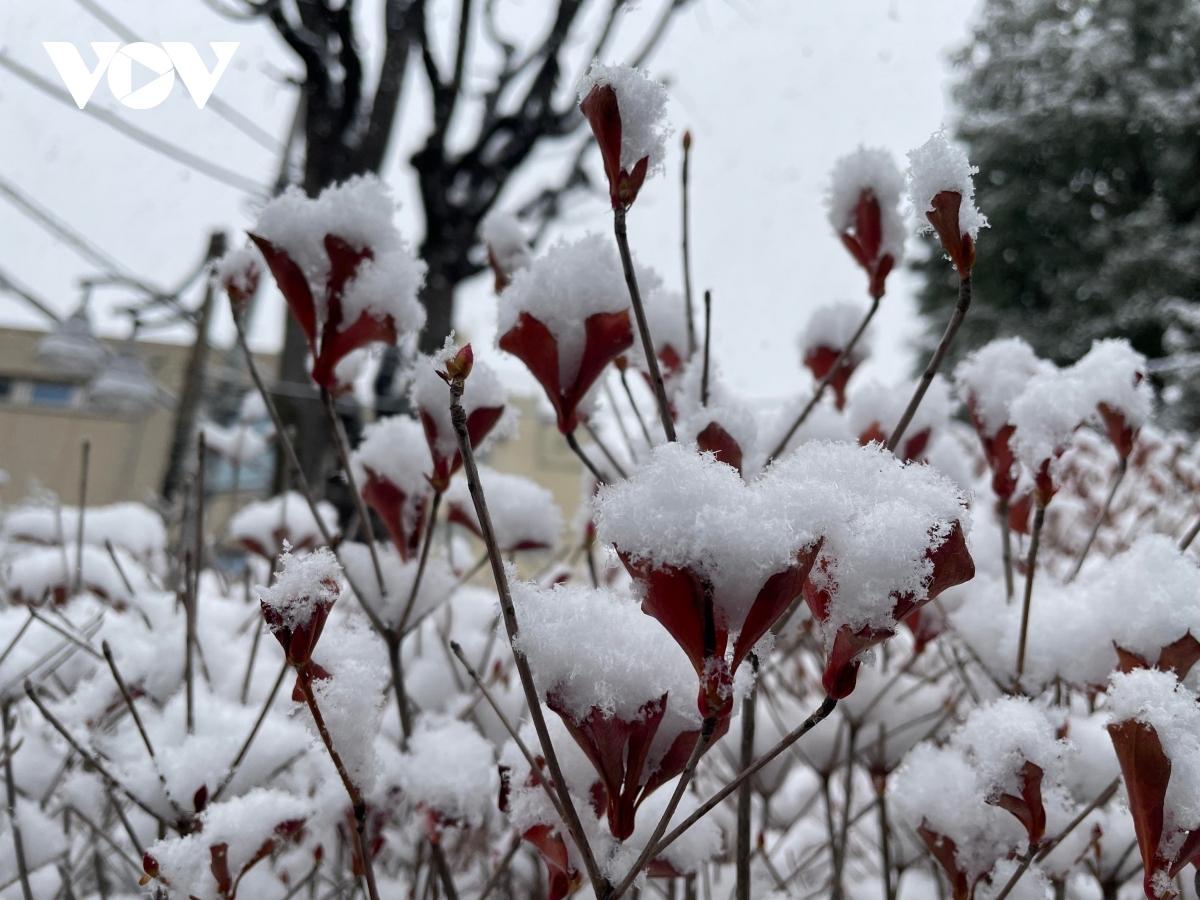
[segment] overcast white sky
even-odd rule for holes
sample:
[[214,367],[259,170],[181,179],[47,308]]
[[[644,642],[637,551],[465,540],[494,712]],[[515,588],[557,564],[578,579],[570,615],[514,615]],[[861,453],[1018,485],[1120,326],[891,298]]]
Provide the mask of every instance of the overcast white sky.
[[[777,397],[803,384],[794,340],[813,308],[838,299],[865,299],[865,279],[830,232],[821,198],[833,160],[862,143],[890,148],[900,159],[946,120],[947,53],[965,40],[976,0],[698,0],[680,16],[649,68],[672,85],[671,124],[694,133],[693,218],[694,285],[714,291],[714,351],[732,388],[751,395]],[[162,157],[75,108],[52,99],[0,67],[0,178],[16,185],[131,271],[165,287],[179,280],[199,260],[210,228],[241,232],[251,221],[255,204],[243,193]],[[212,64],[206,41],[235,40],[242,43],[215,94],[281,137],[293,110],[296,62],[268,25],[226,22],[197,0],[95,0],[147,41],[191,41]],[[198,111],[178,80],[174,95],[154,110],[136,111],[119,106],[103,80],[89,103],[266,186],[275,178],[276,158],[207,109]],[[0,267],[66,314],[77,304],[79,279],[98,270],[34,224],[0,195]],[[40,42],[73,40],[92,63],[88,42],[119,39],[75,0],[1,1],[0,51],[56,84],[62,84]],[[679,284],[679,142],[673,141],[667,174],[648,183],[630,217],[631,240],[639,257]],[[892,275],[878,324],[876,366],[889,381],[912,364],[908,343],[917,330],[907,274]],[[403,203],[400,225],[416,242],[413,185],[403,162],[423,140],[423,90],[406,96],[402,125],[383,173]],[[494,339],[494,300],[485,277],[461,290],[458,328],[481,345]],[[500,0],[512,34],[536,34],[550,0]],[[598,198],[576,203],[557,233],[611,229],[607,204]],[[263,303],[254,331],[258,345],[269,348],[281,337],[282,301],[273,292]],[[37,327],[45,320],[14,299],[0,294],[0,323]],[[360,0],[358,14],[373,59],[381,0]],[[114,293],[98,297],[97,318],[106,334],[125,334],[128,327],[104,312],[122,298]],[[644,0],[621,34],[627,47],[657,3]],[[217,339],[229,338],[230,324],[225,316],[217,324]],[[767,377],[758,360],[773,360]]]

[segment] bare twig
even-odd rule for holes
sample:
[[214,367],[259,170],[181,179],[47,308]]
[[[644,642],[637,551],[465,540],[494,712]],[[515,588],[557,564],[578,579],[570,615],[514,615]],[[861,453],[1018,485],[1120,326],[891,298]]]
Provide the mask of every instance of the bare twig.
[[1002,498],[998,501],[997,512],[1000,521],[1002,560],[1005,581],[1006,601],[1011,601],[1014,594],[1014,584],[1011,539],[1011,531],[1009,519],[1010,512],[1007,498]]
[[435,490],[429,513],[417,571],[403,612],[395,631],[403,635],[414,605],[417,595],[425,573],[433,536],[436,529],[438,515],[443,492]]
[[704,296],[704,323],[705,327],[704,334],[703,361],[701,388],[701,406],[707,406],[709,395],[710,354],[711,342],[711,312],[712,308],[711,295],[711,290],[706,290]]
[[1084,545],[1070,573],[1064,583],[1069,584],[1077,577],[1083,565],[1100,528],[1107,517],[1116,493],[1127,471],[1128,465],[1128,459],[1126,455],[1119,458],[1118,467],[1102,507],[1095,520]]
[[1180,552],[1186,551],[1200,532],[1200,518],[1196,518],[1198,520],[1194,523],[1181,540],[1179,546]]
[[3,762],[8,816],[14,847],[14,852],[24,900],[33,900],[24,846],[24,841],[16,804],[17,797],[12,768],[12,757],[13,753],[11,741],[12,720],[11,715],[12,700],[6,700],[0,708],[0,720],[3,726],[4,758]]
[[769,459],[779,458],[785,451],[789,442],[811,413],[832,381],[854,350],[878,310],[880,298],[873,297],[869,308],[856,330],[837,356],[829,370],[816,386],[812,396],[770,455]]
[[77,517],[76,542],[76,561],[73,593],[78,593],[82,590],[83,578],[83,555],[85,515],[87,500],[91,440],[85,437],[81,445],[81,465],[80,474],[79,505]]
[[1016,678],[1019,685],[1024,670],[1028,626],[1040,535],[1045,517],[1045,504],[1039,501],[1036,505],[1031,533],[1026,575],[1016,668]]
[[708,748],[717,725],[717,720],[714,716],[703,720],[700,734],[685,767],[678,780],[671,798],[643,850],[620,884],[608,895],[608,900],[618,900],[633,884],[644,866],[657,857],[662,848],[669,844],[671,839],[662,839],[662,835],[668,826],[695,772],[701,757]]
[[[37,695],[32,683],[27,679],[24,684],[25,692],[49,724],[63,737],[76,753],[104,779],[115,788],[119,790],[154,819],[160,822],[164,821],[160,814],[126,788],[114,777],[97,757],[85,750],[79,742],[49,710]],[[182,833],[187,833],[190,826],[188,823],[177,823],[176,828]]]
[[582,424],[586,432],[599,449],[616,472],[620,478],[624,478],[628,477],[626,472],[606,445],[599,437],[595,430],[589,422],[585,421]]
[[641,413],[633,394],[632,390],[628,382],[626,371],[627,367],[621,364],[618,368],[619,377],[624,391],[640,427],[648,448],[652,448],[655,443],[651,436],[646,422]]
[[689,183],[690,156],[692,137],[690,130],[685,130],[682,140],[683,155],[682,166],[682,258],[685,312],[687,329],[689,357],[694,357],[697,347],[692,299],[690,248]]
[[489,704],[523,755],[558,815],[565,822],[566,816],[557,796],[551,788],[548,780],[541,767],[513,725],[479,675],[466,658],[461,647],[457,642],[451,641],[450,648],[476,685],[484,698]]
[[830,715],[838,703],[835,699],[826,697],[818,708],[802,723],[765,754],[757,759],[751,766],[697,808],[688,818],[659,841],[653,849],[653,856],[657,856],[664,849],[729,796],[738,789],[742,782],[754,777],[759,771]]
[[104,543],[111,560],[120,578],[130,597],[134,596],[134,589],[117,555],[111,540],[106,538]]
[[663,380],[645,313],[629,246],[626,224],[626,209],[620,208],[614,210],[614,230],[625,276],[647,366],[657,403],[661,422],[668,441],[676,442],[676,435]]
[[493,870],[488,880],[479,896],[478,900],[485,900],[497,886],[500,880],[520,848],[522,839],[519,835],[515,835],[511,841],[508,850]]
[[531,717],[566,818],[566,825],[583,859],[586,870],[599,897],[608,896],[607,882],[602,876],[572,800],[548,731],[528,661],[518,642],[519,629],[503,560],[488,511],[466,425],[466,415],[460,401],[464,390],[464,375],[458,374],[449,379],[451,417],[481,532],[487,547],[507,634]]
[[285,661],[275,682],[251,730],[231,764],[226,774],[210,798],[210,802],[215,802],[231,782],[249,750],[273,704],[289,667]]
[[[751,838],[751,814],[752,782],[748,779],[739,787],[737,811],[736,860],[736,900],[750,900]],[[740,770],[745,771],[753,762],[757,692],[758,659],[756,654],[751,653],[749,658],[755,677],[749,693],[742,703],[742,730],[740,752]]]
[[350,775],[334,745],[313,691],[313,675],[311,662],[297,669],[297,684],[310,711],[317,731],[349,796],[354,814],[359,853],[363,864],[363,875],[370,900],[379,900],[373,867],[373,861],[365,836],[366,806],[360,790]]
[[600,485],[606,484],[607,480],[599,470],[583,451],[576,438],[574,432],[570,432],[565,435],[565,439],[568,445]]
[[972,298],[972,277],[969,272],[960,276],[958,299],[955,309],[945,331],[936,348],[907,407],[889,438],[886,446],[888,450],[894,453],[950,347],[969,309]]
[[120,672],[107,641],[102,641],[103,654],[115,682],[129,711],[154,767],[164,796],[179,819],[183,820],[188,817],[187,813],[178,805],[169,792],[165,777],[157,762],[157,758],[151,741],[136,707],[132,694],[129,690]]
[[321,387],[321,397],[327,420],[339,458],[366,540],[381,597],[386,598],[388,593],[379,558],[370,517],[358,488],[351,463],[349,442],[336,411],[333,399],[328,390]]

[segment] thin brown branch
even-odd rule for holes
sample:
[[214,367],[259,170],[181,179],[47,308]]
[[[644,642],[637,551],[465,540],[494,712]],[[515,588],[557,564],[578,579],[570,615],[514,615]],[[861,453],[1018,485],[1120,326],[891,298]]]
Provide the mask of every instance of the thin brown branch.
[[215,802],[232,781],[238,769],[244,760],[274,702],[289,667],[285,661],[275,682],[265,701],[257,718],[251,730],[231,764],[226,774],[210,798],[210,802]]
[[428,518],[417,571],[398,625],[396,629],[397,633],[403,634],[416,600],[417,595],[425,573],[433,536],[436,529],[438,515],[443,492],[435,490]]
[[629,245],[626,223],[626,209],[620,208],[614,210],[614,232],[630,297],[651,382],[654,390],[661,422],[668,441],[673,443],[677,440],[666,391],[645,312]]
[[637,420],[645,440],[648,448],[652,448],[655,443],[651,436],[646,422],[641,413],[634,396],[626,374],[626,367],[620,367],[618,370],[620,380],[627,398]]
[[574,432],[570,432],[565,435],[565,440],[570,448],[580,460],[600,485],[606,484],[607,480],[591,460],[587,456],[579,445]]
[[[735,894],[736,900],[751,900],[751,803],[753,792],[753,783],[748,779],[739,787],[737,807],[736,856],[736,877]],[[740,752],[740,772],[748,769],[753,761],[755,733],[755,717],[757,701],[758,656],[751,653],[749,658],[755,677],[749,693],[742,703],[741,718],[742,730]]]
[[889,438],[886,446],[889,451],[894,452],[904,434],[951,345],[970,307],[973,291],[971,273],[960,277],[958,299],[955,309],[944,333],[938,344],[904,413]]
[[627,478],[628,476],[626,472],[603,441],[602,441],[589,421],[583,421],[582,424],[586,432],[599,449],[610,464],[621,478]]
[[852,336],[839,353],[825,376],[818,382],[810,399],[770,455],[769,460],[780,457],[786,450],[788,443],[807,419],[836,375],[853,352],[879,308],[880,298],[874,296],[870,306]]
[[81,445],[81,455],[79,501],[76,535],[76,562],[72,593],[77,594],[82,590],[83,580],[83,556],[85,516],[87,501],[91,440],[85,437]]
[[681,223],[682,236],[681,241],[685,312],[688,340],[688,358],[694,357],[697,349],[692,291],[690,245],[689,184],[690,160],[692,141],[691,131],[685,130],[682,140],[683,157],[682,162],[681,194],[682,198]]
[[501,878],[508,868],[520,848],[522,839],[518,834],[512,838],[508,849],[491,873],[479,896],[478,900],[485,900],[497,886]]
[[1119,458],[1117,470],[1103,504],[1091,528],[1087,539],[1079,554],[1071,571],[1065,580],[1065,584],[1071,583],[1079,574],[1097,534],[1107,517],[1116,493],[1127,471],[1128,465],[1128,459],[1126,455]]
[[1028,626],[1033,588],[1040,537],[1045,517],[1045,504],[1039,501],[1036,505],[1034,519],[1032,527],[1026,573],[1021,622],[1018,645],[1018,654],[1016,664],[1016,678],[1018,686],[1024,671]]
[[711,290],[706,290],[704,296],[704,333],[703,364],[701,384],[701,406],[707,406],[709,397],[710,357],[711,349],[711,317],[712,305]]
[[1002,561],[1004,572],[1006,597],[1006,601],[1011,602],[1014,595],[1014,584],[1012,550],[1011,531],[1009,519],[1010,513],[1008,498],[1001,498],[997,505],[997,512],[1000,522]]
[[12,765],[13,750],[11,741],[12,719],[11,711],[12,701],[5,701],[0,708],[0,720],[3,726],[4,756],[3,764],[7,806],[7,810],[14,848],[14,854],[24,900],[34,900],[29,878],[29,873],[25,853],[24,840],[16,803],[17,794],[14,781]]
[[607,895],[607,882],[601,874],[570,794],[548,731],[528,661],[519,644],[519,628],[502,555],[497,542],[481,484],[466,424],[466,415],[460,401],[464,390],[464,377],[459,374],[450,379],[451,415],[470,492],[489,557],[499,598],[502,615],[517,669],[531,717],[566,818],[567,828],[581,855],[588,875],[599,897]]

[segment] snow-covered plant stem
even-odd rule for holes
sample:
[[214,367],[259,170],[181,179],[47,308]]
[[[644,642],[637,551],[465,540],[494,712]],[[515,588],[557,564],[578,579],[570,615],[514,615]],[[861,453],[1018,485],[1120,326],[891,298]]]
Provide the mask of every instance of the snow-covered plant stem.
[[[830,384],[841,369],[844,361],[850,356],[878,310],[880,297],[873,297],[870,305],[858,327],[836,358],[826,375],[819,381],[810,399],[768,458],[773,459],[782,455],[795,432],[801,427],[817,404]],[[933,375],[929,374],[929,379],[932,380]],[[914,413],[916,407],[912,407]]]
[[[884,778],[878,778],[876,782],[876,804],[878,816],[879,839],[881,862],[881,876],[883,880],[884,892],[884,900],[895,900],[896,886],[892,874],[891,847],[891,827],[888,814],[886,798],[886,782]],[[883,734],[883,726],[881,722],[880,727],[880,741],[882,746]]]
[[[124,794],[129,800],[162,825],[166,824],[161,815],[129,790],[118,780],[114,777],[102,761],[93,754],[88,752],[53,713],[49,710],[38,696],[32,681],[26,679],[24,683],[25,692],[43,717],[64,739],[68,744],[90,768],[97,772],[108,785]],[[187,834],[193,826],[189,818],[173,823],[174,828],[181,834]]]
[[852,811],[854,764],[858,731],[858,725],[850,722],[847,727],[846,773],[843,812],[840,829],[834,849],[834,870],[832,879],[831,894],[832,900],[839,900],[844,896],[843,875],[848,848],[848,840]]
[[167,788],[165,777],[161,769],[152,744],[136,706],[133,696],[120,672],[107,641],[102,641],[102,652],[116,684],[142,740],[155,771],[164,796],[171,806],[173,811],[179,820],[186,820],[189,816],[178,804]]
[[373,860],[368,842],[365,838],[366,816],[366,806],[361,792],[350,776],[340,756],[336,750],[313,691],[313,664],[310,660],[297,668],[297,685],[312,716],[316,729],[347,792],[353,810],[359,854],[363,864],[363,873],[369,900],[379,900],[373,867]]
[[[736,870],[736,900],[750,900],[751,816],[752,782],[746,780],[739,789],[737,815]],[[753,762],[753,754],[757,697],[758,656],[752,653],[748,658],[755,675],[755,681],[742,704],[742,730],[740,752],[740,771],[748,769]]]
[[1030,539],[1030,543],[1026,569],[1022,613],[1018,644],[1018,653],[1016,665],[1016,678],[1018,688],[1024,669],[1028,625],[1040,538],[1045,516],[1046,503],[1040,500],[1036,504]]
[[614,231],[625,277],[651,381],[653,386],[661,422],[668,441],[673,442],[677,440],[665,387],[641,297],[628,240],[626,223],[627,209],[614,208]]
[[685,131],[682,140],[683,155],[682,168],[682,255],[685,309],[688,340],[688,349],[689,357],[694,357],[697,347],[692,296],[690,256],[689,176],[692,136],[690,131]]
[[[647,859],[655,857],[727,798],[745,782],[751,779],[762,769],[830,715],[837,706],[838,700],[827,696],[814,712],[770,750],[757,759],[753,764],[702,804],[681,823],[664,836],[650,841],[643,855]],[[609,900],[615,900],[632,884],[636,873],[631,873]]]
[[1200,532],[1200,517],[1198,517],[1196,522],[1189,529],[1181,540],[1179,546],[1181,552],[1187,550]]
[[708,403],[709,387],[711,337],[711,311],[712,307],[711,290],[706,290],[704,297],[704,321],[705,325],[703,355],[703,364],[701,386],[701,405],[706,407]]
[[415,577],[396,631],[401,637],[405,632],[421,584],[426,570],[433,537],[436,528],[437,518],[441,503],[443,491],[435,489],[430,505],[425,533],[418,565],[418,570]]
[[498,544],[484,495],[468,432],[466,413],[461,403],[467,373],[459,370],[444,376],[450,387],[451,417],[471,495],[491,566],[499,598],[502,617],[532,721],[564,813],[568,830],[580,853],[596,894],[600,900],[609,900],[610,886],[601,874],[571,797],[549,734],[527,658],[517,644],[519,630],[502,554]]
[[1095,799],[1086,806],[1055,836],[1032,846],[1023,857],[1020,864],[1008,881],[994,899],[1003,900],[1010,894],[1032,863],[1039,862],[1055,849],[1067,836],[1093,812],[1111,799],[1121,785],[1121,780],[1118,776]]
[[317,502],[301,466],[289,434],[284,425],[272,398],[263,380],[247,343],[244,324],[241,313],[234,304],[232,310],[237,336],[237,340],[252,379],[262,399],[274,426],[276,437],[282,447],[299,489],[307,504],[314,521],[326,545],[331,547],[335,544],[317,507]]
[[1008,498],[1002,497],[997,501],[997,513],[1001,535],[1001,552],[1004,575],[1006,601],[1011,602],[1014,594],[1014,584],[1012,554],[1011,529],[1009,520],[1010,510]]
[[1127,471],[1129,459],[1125,456],[1121,456],[1118,461],[1118,467],[1104,502],[1094,522],[1087,538],[1065,583],[1070,583],[1077,577],[1083,565],[1100,528],[1107,517],[1116,493]]
[[606,484],[607,480],[591,460],[584,452],[578,442],[573,431],[564,435],[567,444],[596,480],[600,484]]
[[[627,892],[644,866],[657,856],[671,841],[685,830],[682,826],[665,839],[663,835],[673,816],[683,795],[695,772],[700,759],[710,743],[718,723],[715,715],[703,719],[700,736],[695,745],[688,761],[678,780],[671,798],[644,849],[621,883],[613,890],[606,900],[617,900]],[[749,781],[747,777],[734,782]],[[695,822],[702,816],[695,816]],[[750,771],[746,769],[743,774]]]
[[968,311],[972,300],[972,279],[970,269],[960,273],[958,299],[954,312],[934,352],[908,405],[885,445],[894,453],[923,398],[939,369],[943,360],[955,338]]
[[394,691],[396,695],[401,729],[401,750],[405,749],[412,732],[412,719],[408,701],[401,654],[402,631],[385,629],[381,633],[387,650]]
[[16,791],[12,767],[12,759],[13,751],[11,745],[12,715],[12,702],[6,699],[0,707],[0,718],[3,728],[4,776],[8,819],[12,832],[15,859],[24,900],[33,900],[33,896],[25,854],[23,837],[17,814],[16,803]]
[[654,443],[650,435],[649,430],[635,399],[628,381],[626,370],[626,366],[621,364],[619,360],[617,366],[621,383],[625,393],[646,441],[647,447],[652,447]]
[[467,659],[460,645],[452,640],[449,647],[467,672],[481,694],[488,703],[528,763],[532,772],[538,776],[537,780],[559,817],[565,821],[567,817],[555,792],[551,789],[549,780],[516,729],[477,672]]
[[627,478],[628,474],[619,463],[613,454],[604,443],[590,423],[585,421],[581,424],[592,440],[601,451],[608,462],[614,469],[619,477],[623,478]]
[[73,589],[73,593],[77,594],[82,590],[83,572],[84,529],[88,487],[90,454],[91,443],[90,438],[84,438],[81,445],[81,455],[79,501],[79,510],[77,520],[75,573]]
[[337,413],[332,396],[326,388],[321,387],[321,397],[328,424],[349,489],[371,559],[381,598],[386,599],[388,593],[379,558],[369,513],[357,485],[350,459],[351,450],[348,440]]

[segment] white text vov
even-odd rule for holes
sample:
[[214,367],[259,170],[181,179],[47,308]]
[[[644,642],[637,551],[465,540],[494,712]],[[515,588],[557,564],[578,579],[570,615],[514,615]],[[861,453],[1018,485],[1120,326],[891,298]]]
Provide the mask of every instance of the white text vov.
[[[42,42],[72,97],[80,109],[84,109],[106,71],[109,87],[116,99],[126,106],[135,109],[148,109],[157,106],[169,96],[177,73],[199,109],[204,107],[238,47],[240,42],[209,42],[216,59],[216,66],[210,71],[194,46],[188,42],[163,42],[161,46],[143,41],[122,46],[120,42],[90,42],[98,62],[90,70],[73,42]],[[133,89],[133,65],[136,61],[158,76],[137,89]]]

